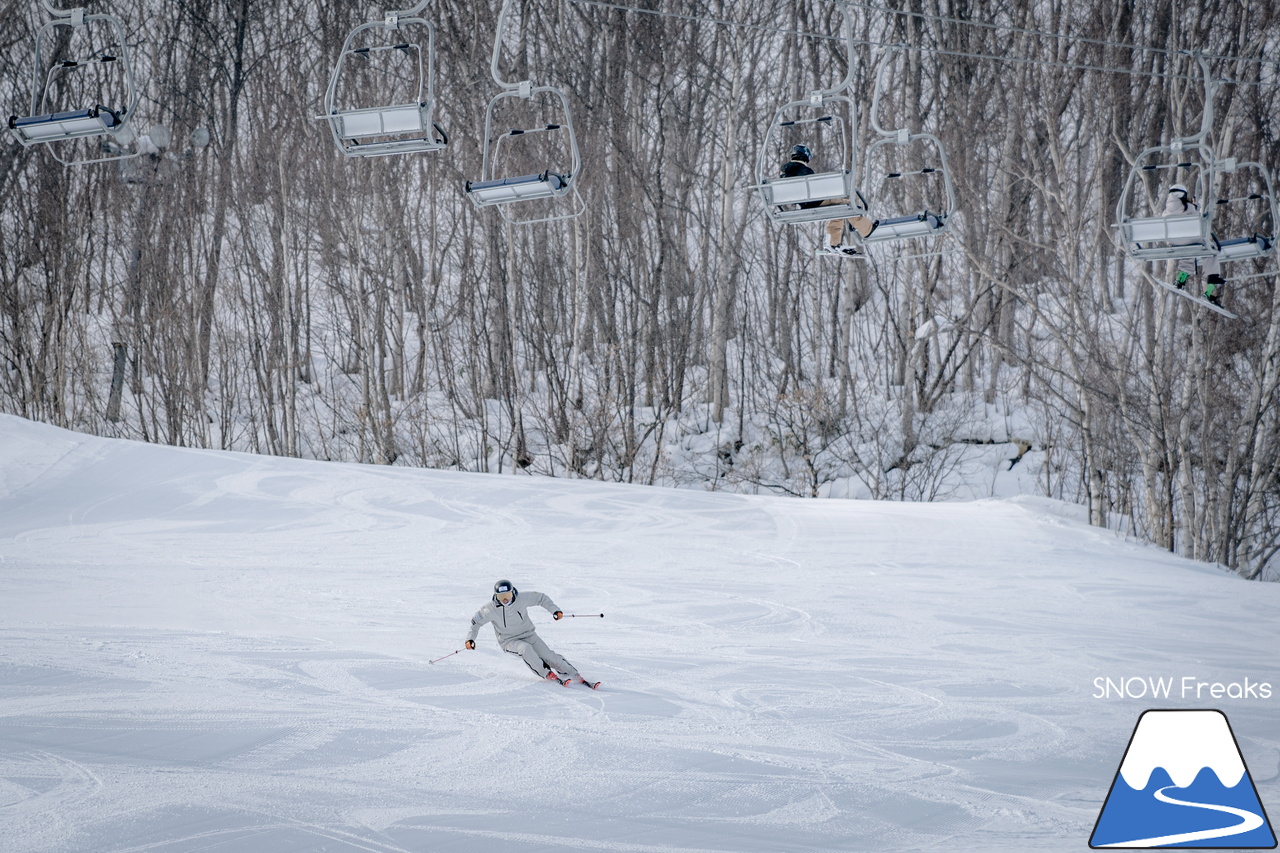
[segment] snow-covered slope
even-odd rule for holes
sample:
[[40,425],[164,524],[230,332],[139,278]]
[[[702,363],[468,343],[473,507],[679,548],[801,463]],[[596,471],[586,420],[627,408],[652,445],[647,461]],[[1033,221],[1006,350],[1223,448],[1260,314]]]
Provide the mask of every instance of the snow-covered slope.
[[[920,505],[765,498],[551,480],[320,463],[108,441],[0,416],[0,836],[12,851],[276,853],[280,851],[1081,851],[1141,712],[1150,707],[1220,707],[1228,714],[1264,803],[1280,811],[1277,768],[1280,697],[1280,586],[1252,584],[1085,526],[1061,505],[1027,500]],[[599,692],[538,681],[484,629],[478,650],[427,663],[461,646],[468,620],[499,576],[547,593],[569,612],[606,616],[553,622],[536,610],[541,635],[589,676],[604,680]],[[1175,678],[1170,698],[1099,698],[1095,679]],[[1271,683],[1272,699],[1181,696],[1184,677],[1196,683]]]

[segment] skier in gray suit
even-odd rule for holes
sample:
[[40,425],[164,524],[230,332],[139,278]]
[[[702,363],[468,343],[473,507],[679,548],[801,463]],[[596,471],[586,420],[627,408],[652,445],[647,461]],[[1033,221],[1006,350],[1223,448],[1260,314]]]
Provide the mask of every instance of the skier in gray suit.
[[527,612],[528,607],[540,606],[552,613],[554,619],[560,620],[564,613],[549,597],[539,592],[519,593],[510,581],[503,579],[495,584],[492,600],[481,607],[472,618],[465,645],[465,649],[475,649],[475,640],[482,625],[492,623],[500,647],[506,652],[520,656],[531,669],[541,677],[556,680],[566,685],[572,680],[583,680],[576,668],[560,655],[550,649],[536,633],[534,625]]

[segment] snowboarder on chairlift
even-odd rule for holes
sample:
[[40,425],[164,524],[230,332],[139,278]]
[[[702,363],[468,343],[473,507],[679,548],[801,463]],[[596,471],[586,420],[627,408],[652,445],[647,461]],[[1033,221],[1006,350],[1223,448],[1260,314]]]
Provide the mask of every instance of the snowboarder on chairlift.
[[[858,247],[842,245],[846,225],[857,231],[864,238],[870,235],[880,222],[864,216],[828,220],[825,227],[830,246],[823,248],[825,252],[852,256],[860,254]],[[782,166],[781,177],[788,178],[814,174],[814,169],[810,166],[811,152],[807,146],[799,144],[792,147],[789,160]],[[833,205],[846,205],[850,203],[849,198],[836,198],[817,201],[800,202],[798,208],[805,209]]]
[[[1164,216],[1179,216],[1199,213],[1200,209],[1184,184],[1173,184],[1167,194]],[[1221,307],[1221,293],[1224,282],[1218,257],[1211,256],[1204,261],[1204,268],[1207,273],[1206,284],[1203,295],[1206,300],[1215,305]],[[1184,289],[1188,280],[1199,272],[1200,258],[1185,258],[1178,261],[1178,270],[1174,283],[1177,288]],[[1174,241],[1172,245],[1184,245],[1193,244],[1197,241]]]
[[564,615],[560,608],[547,596],[539,592],[519,593],[510,580],[503,579],[495,582],[492,599],[481,607],[472,618],[465,644],[466,649],[473,650],[480,627],[491,622],[500,647],[506,652],[520,656],[533,672],[541,677],[567,685],[575,679],[594,687],[592,683],[585,681],[573,665],[554,651],[536,634],[534,625],[527,612],[529,607],[540,606],[552,613],[554,620],[560,620]]

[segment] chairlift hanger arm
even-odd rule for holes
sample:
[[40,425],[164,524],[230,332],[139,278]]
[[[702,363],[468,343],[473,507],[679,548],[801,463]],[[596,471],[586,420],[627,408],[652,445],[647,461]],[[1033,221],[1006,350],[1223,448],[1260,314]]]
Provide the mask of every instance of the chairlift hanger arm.
[[1204,53],[1185,51],[1185,54],[1194,57],[1201,70],[1204,89],[1204,104],[1199,131],[1193,136],[1176,138],[1172,147],[1176,152],[1189,145],[1202,145],[1211,131],[1214,117],[1214,100],[1222,82],[1212,78]]
[[894,56],[898,50],[902,49],[903,45],[894,45],[885,48],[880,59],[876,75],[876,80],[869,119],[872,129],[881,136],[890,136],[899,135],[895,132],[887,131],[881,126],[879,116],[879,107],[884,87],[884,79],[888,68],[892,63]]
[[515,82],[510,82],[503,79],[499,67],[500,55],[502,44],[502,37],[511,5],[511,0],[504,0],[497,22],[494,39],[494,45],[491,58],[491,76],[498,85],[505,90],[518,92],[521,98],[530,98],[533,90],[530,80]]
[[847,59],[845,76],[835,87],[828,89],[819,89],[810,94],[810,101],[814,103],[820,103],[823,99],[837,95],[851,88],[853,77],[855,46],[853,20],[851,12],[843,0],[833,0],[842,17],[841,29],[843,42],[845,42]]
[[428,4],[429,0],[423,0],[410,9],[404,10],[388,10],[381,19],[377,19],[385,26],[390,29],[398,29],[402,20],[414,18],[422,12]]
[[41,4],[51,17],[57,19],[66,18],[71,20],[73,26],[80,26],[83,22],[85,15],[85,8],[79,7],[68,9],[59,9],[53,6],[49,0],[41,0]]

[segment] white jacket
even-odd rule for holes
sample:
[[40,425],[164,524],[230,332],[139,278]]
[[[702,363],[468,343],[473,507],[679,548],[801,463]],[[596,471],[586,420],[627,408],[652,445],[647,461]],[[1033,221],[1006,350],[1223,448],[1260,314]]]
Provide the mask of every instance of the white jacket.
[[474,641],[481,626],[487,623],[492,623],[500,645],[508,641],[523,639],[535,633],[534,623],[527,613],[528,607],[541,606],[552,614],[560,609],[549,597],[539,592],[516,592],[511,604],[503,606],[494,599],[482,606],[471,619],[467,640]]

